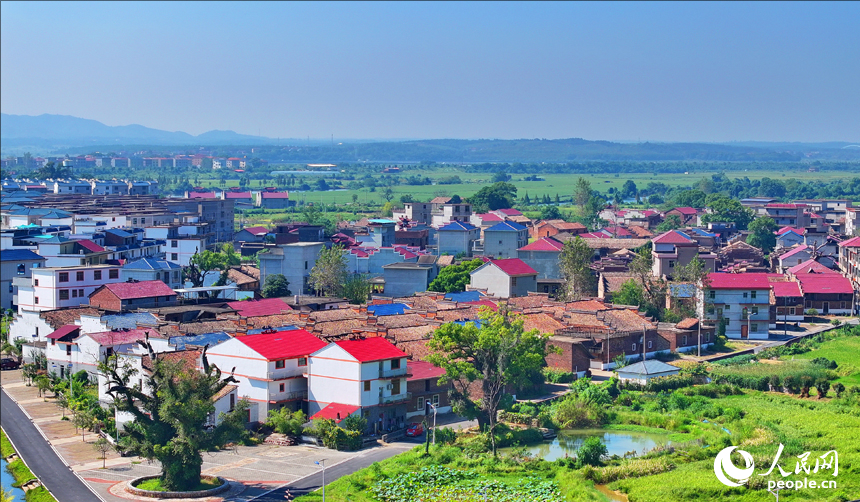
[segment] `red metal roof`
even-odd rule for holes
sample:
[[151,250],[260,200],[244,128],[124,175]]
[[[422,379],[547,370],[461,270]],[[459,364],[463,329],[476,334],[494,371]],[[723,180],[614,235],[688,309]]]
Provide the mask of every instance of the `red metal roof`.
[[695,215],[697,214],[697,210],[695,208],[689,207],[677,207],[669,211],[677,211],[683,214],[688,216]]
[[679,231],[675,230],[671,230],[656,237],[652,240],[653,243],[662,244],[689,244],[694,241],[683,233]]
[[129,344],[145,340],[148,334],[150,338],[163,338],[158,332],[153,329],[132,329],[125,331],[111,331],[87,334],[82,336],[88,336],[102,346],[111,346]]
[[408,356],[385,338],[377,337],[358,340],[346,340],[334,342],[361,363],[390,359],[403,358]]
[[476,215],[481,219],[482,222],[500,222],[504,220],[499,216],[495,214],[491,213],[482,213],[484,214],[480,214]]
[[806,204],[801,204],[779,203],[770,203],[765,206],[766,208],[783,209],[794,209],[804,207],[806,207]]
[[264,199],[289,199],[289,195],[288,192],[261,192],[260,196]]
[[225,199],[251,199],[252,197],[251,193],[249,192],[226,192],[225,195]]
[[83,239],[76,242],[81,245],[81,246],[88,250],[92,252],[100,252],[105,251],[105,248],[88,239]]
[[65,336],[73,333],[80,330],[80,326],[76,325],[63,325],[58,329],[53,332],[46,337],[49,339],[53,339],[57,340]]
[[157,297],[158,296],[175,296],[177,293],[163,282],[156,280],[150,281],[128,282],[106,284],[103,287],[108,289],[121,300],[132,299]]
[[189,192],[188,197],[189,199],[202,198],[216,198],[216,195],[212,192]]
[[838,244],[840,248],[841,247],[860,247],[860,237],[854,237],[852,238],[844,241]]
[[791,297],[795,298],[803,296],[800,290],[799,284],[795,281],[787,280],[782,274],[767,274],[770,284],[773,289],[774,295],[776,297]]
[[500,209],[497,211],[507,216],[522,216],[523,213],[515,209],[507,208],[505,209]]
[[824,265],[812,259],[811,259],[787,269],[789,273],[795,275],[803,273],[830,274],[838,274],[838,272],[830,269]]
[[360,409],[360,406],[351,405],[339,403],[330,403],[329,405],[310,417],[311,420],[320,418],[325,419],[330,419],[335,420],[336,423],[339,423],[351,414]]
[[227,302],[227,305],[237,311],[238,314],[243,317],[252,317],[274,315],[280,314],[293,309],[280,298],[268,298],[259,300]]
[[780,260],[783,260],[801,252],[808,250],[810,250],[809,246],[805,245],[800,245],[788,252],[780,256],[779,257]]
[[254,227],[249,227],[242,230],[244,230],[252,234],[253,235],[259,235],[268,233],[269,230],[265,227],[261,226],[256,226]]
[[488,307],[494,311],[498,310],[498,305],[490,300],[476,300],[478,301],[462,302],[462,304],[473,305],[479,307]]
[[535,270],[519,258],[510,258],[508,259],[490,260],[490,263],[496,266],[508,275],[511,276],[517,276],[534,275],[538,274]]
[[424,380],[432,378],[438,378],[445,374],[445,370],[425,361],[409,361],[407,367],[411,375],[408,379],[408,381],[420,380]]
[[802,274],[797,274],[796,277],[800,283],[803,294],[814,293],[847,294],[853,294],[854,291],[850,281],[846,278],[838,274],[811,274],[806,273]]
[[241,336],[235,337],[250,348],[269,360],[275,360],[306,357],[327,345],[326,343],[305,330],[281,331],[280,332]]
[[544,237],[518,249],[524,251],[561,251],[563,248],[563,244],[557,240],[550,237]]
[[804,234],[804,230],[793,227],[787,226],[785,226],[781,228],[776,232],[776,235],[782,235],[789,232],[794,232],[794,233],[802,236]]
[[711,273],[708,275],[710,282],[709,289],[770,289],[770,284],[766,273],[741,273],[737,274],[721,273]]

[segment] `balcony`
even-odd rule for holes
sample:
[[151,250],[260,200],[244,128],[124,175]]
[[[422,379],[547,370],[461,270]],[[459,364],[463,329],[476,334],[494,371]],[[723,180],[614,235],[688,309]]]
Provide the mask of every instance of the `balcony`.
[[407,376],[407,370],[406,366],[401,368],[386,370],[379,370],[379,379],[390,379],[396,377],[403,376]]
[[399,394],[390,396],[379,396],[379,406],[385,406],[394,405],[408,402],[411,400],[412,394],[409,392]]
[[306,400],[308,397],[308,391],[295,391],[293,392],[286,392],[282,394],[280,393],[274,395],[274,401],[278,402],[300,400]]
[[304,367],[299,368],[285,369],[279,369],[267,372],[266,378],[269,380],[282,380],[290,378],[300,377],[304,375]]

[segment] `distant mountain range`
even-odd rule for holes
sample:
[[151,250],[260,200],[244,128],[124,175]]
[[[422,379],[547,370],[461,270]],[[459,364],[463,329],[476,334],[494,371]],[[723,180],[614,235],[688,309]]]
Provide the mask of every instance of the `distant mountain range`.
[[271,162],[418,162],[423,161],[446,162],[549,162],[556,163],[598,161],[650,162],[656,161],[742,161],[793,162],[810,159],[860,161],[860,143],[831,142],[809,143],[774,142],[682,143],[640,143],[585,140],[578,138],[549,140],[531,139],[507,140],[480,139],[472,140],[449,139],[411,140],[339,140],[337,144],[330,140],[276,139],[215,130],[195,136],[180,131],[170,132],[137,125],[109,126],[97,121],[69,116],[44,114],[39,116],[0,114],[0,136],[4,152],[83,153],[133,146],[139,149],[178,146],[207,146],[229,155],[232,146],[259,146],[258,156]]

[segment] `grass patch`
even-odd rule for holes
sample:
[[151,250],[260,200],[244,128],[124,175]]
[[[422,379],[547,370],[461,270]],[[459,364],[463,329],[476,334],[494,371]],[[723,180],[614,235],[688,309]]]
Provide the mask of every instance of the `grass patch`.
[[15,451],[11,443],[6,436],[5,432],[0,428],[0,455],[2,458],[6,458],[16,452]]
[[[162,486],[161,479],[159,478],[152,478],[143,481],[134,487],[143,490],[164,492],[169,490]],[[198,491],[214,489],[222,485],[217,479],[212,480],[210,479],[201,479],[197,486],[187,491]]]
[[57,502],[56,500],[44,486],[40,486],[26,492],[26,502]]
[[602,429],[624,431],[632,431],[657,434],[670,434],[670,431],[663,428],[631,424],[609,424],[600,428]]
[[32,480],[37,479],[36,477],[24,463],[20,458],[10,463],[7,464],[7,470],[12,474],[16,481],[14,486],[20,486]]
[[844,337],[824,342],[818,348],[806,353],[788,357],[799,359],[810,360],[818,357],[822,357],[836,361],[839,366],[836,371],[838,377],[834,382],[840,382],[847,386],[850,385],[860,385],[860,337]]

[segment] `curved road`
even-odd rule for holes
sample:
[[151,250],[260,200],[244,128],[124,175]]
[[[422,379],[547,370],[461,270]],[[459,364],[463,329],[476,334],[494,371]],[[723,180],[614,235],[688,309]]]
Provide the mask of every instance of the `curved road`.
[[101,498],[90,490],[71,470],[55,452],[20,408],[4,391],[0,389],[0,424],[14,445],[18,453],[26,462],[32,471],[48,489],[61,502],[92,502]]

